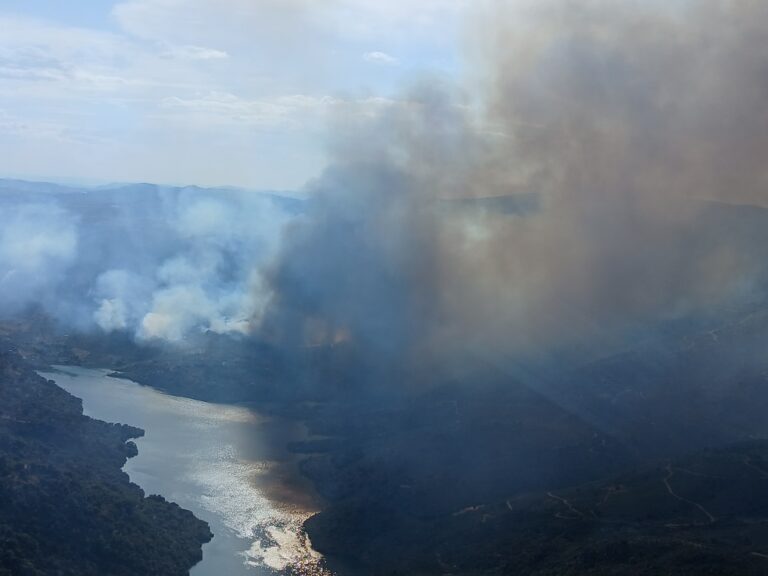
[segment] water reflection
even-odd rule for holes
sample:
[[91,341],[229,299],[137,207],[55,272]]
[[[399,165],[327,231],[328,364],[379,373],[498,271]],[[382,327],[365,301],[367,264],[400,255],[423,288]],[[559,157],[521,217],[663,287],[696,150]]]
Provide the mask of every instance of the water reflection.
[[40,373],[83,400],[85,414],[102,420],[125,423],[144,428],[146,436],[136,441],[140,454],[127,462],[124,471],[149,494],[160,494],[190,510],[210,524],[215,538],[203,547],[204,559],[191,572],[191,576],[260,576],[288,571],[310,575],[328,574],[302,529],[302,522],[315,511],[311,494],[296,474],[292,456],[281,448],[289,441],[301,437],[302,431],[296,424],[266,418],[245,407],[212,404],[168,395],[132,382],[108,377],[109,371],[61,366],[53,373]]

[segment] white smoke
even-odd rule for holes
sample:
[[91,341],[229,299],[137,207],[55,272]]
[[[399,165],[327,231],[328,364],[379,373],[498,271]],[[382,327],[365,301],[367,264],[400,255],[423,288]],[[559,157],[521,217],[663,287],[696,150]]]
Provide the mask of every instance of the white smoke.
[[269,262],[275,253],[281,230],[291,217],[271,200],[257,194],[231,193],[225,196],[193,190],[165,201],[164,218],[170,234],[178,241],[178,249],[166,258],[158,258],[150,269],[141,276],[126,270],[114,269],[101,274],[97,283],[95,321],[103,330],[132,330],[138,338],[147,340],[158,339],[179,342],[192,332],[211,331],[218,333],[249,333],[258,323],[269,296],[259,270]]
[[10,310],[51,297],[58,286],[65,279],[63,275],[76,258],[78,249],[77,219],[54,204],[22,204],[14,207],[6,208],[0,216],[0,311]]

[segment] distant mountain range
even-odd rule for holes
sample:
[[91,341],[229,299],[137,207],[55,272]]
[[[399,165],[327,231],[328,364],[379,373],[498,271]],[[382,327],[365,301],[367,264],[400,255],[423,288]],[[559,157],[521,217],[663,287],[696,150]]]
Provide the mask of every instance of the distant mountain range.
[[[85,366],[110,366],[133,380],[179,395],[220,402],[254,402],[260,409],[303,421],[315,438],[289,447],[303,456],[302,470],[326,501],[322,512],[305,523],[314,545],[349,574],[591,576],[750,576],[768,573],[768,268],[763,261],[768,240],[768,209],[703,201],[695,217],[723,251],[759,264],[740,298],[643,324],[598,345],[557,350],[525,365],[513,357],[504,365],[477,362],[458,371],[435,365],[415,374],[393,365],[373,379],[354,341],[288,351],[263,338],[199,333],[182,347],[138,345],[130,332],[82,333],[33,309],[0,323],[0,341],[37,366],[73,363]],[[147,185],[82,191],[6,182],[0,185],[0,198],[52,198],[71,203],[91,226],[85,231],[94,238],[125,233],[129,225],[110,218],[110,198],[118,198],[124,210],[136,198],[131,217],[145,223],[141,239],[151,244],[154,224],[164,224],[142,198],[161,198],[166,188]],[[445,202],[446,210],[498,210],[514,218],[537,210],[534,198],[520,202],[495,200]],[[695,258],[699,236],[685,237]],[[300,212],[303,200],[289,199],[287,204]]]
[[283,209],[292,213],[300,212],[304,201],[301,195],[278,191],[266,190],[253,191],[232,187],[222,187],[210,188],[195,186],[172,186],[143,183],[120,183],[96,186],[81,186],[65,185],[53,183],[0,178],[0,202],[18,202],[41,201],[56,199],[67,205],[79,206],[77,200],[71,197],[79,195],[87,195],[90,203],[95,198],[101,203],[118,200],[122,202],[142,198],[146,200],[147,196],[157,196],[163,193],[183,193],[193,195],[198,194],[227,196],[248,193],[261,195],[270,198]]

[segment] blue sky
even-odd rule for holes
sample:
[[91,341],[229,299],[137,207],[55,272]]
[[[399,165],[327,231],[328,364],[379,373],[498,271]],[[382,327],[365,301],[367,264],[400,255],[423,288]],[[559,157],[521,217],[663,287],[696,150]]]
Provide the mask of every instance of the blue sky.
[[338,115],[371,113],[398,100],[404,87],[425,73],[451,76],[457,73],[463,0],[322,0],[77,0],[0,0],[0,176],[99,182],[138,181],[179,184],[234,185],[253,188],[296,189],[324,167],[328,124]]

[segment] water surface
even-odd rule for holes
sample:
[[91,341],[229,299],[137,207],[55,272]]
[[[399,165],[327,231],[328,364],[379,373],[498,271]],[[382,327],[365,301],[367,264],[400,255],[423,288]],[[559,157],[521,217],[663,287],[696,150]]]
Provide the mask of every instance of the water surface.
[[313,498],[295,471],[295,461],[283,448],[289,440],[302,437],[303,432],[297,424],[267,418],[248,408],[237,406],[213,404],[169,395],[127,380],[108,377],[109,371],[57,365],[56,372],[40,373],[82,400],[85,414],[98,419],[137,426],[145,430],[145,437],[135,440],[140,454],[128,461],[123,470],[148,494],[159,494],[189,510],[210,524],[215,538],[203,547],[203,561],[192,569],[191,576],[261,576],[279,573],[288,568],[306,575],[325,574],[320,557],[312,548],[301,527],[303,521],[315,511]]

